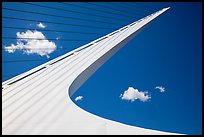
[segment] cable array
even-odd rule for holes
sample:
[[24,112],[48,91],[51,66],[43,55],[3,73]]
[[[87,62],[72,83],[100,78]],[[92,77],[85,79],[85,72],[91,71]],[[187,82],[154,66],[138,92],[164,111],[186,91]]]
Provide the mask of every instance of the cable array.
[[116,25],[114,24],[119,25],[117,24],[121,25],[120,23],[105,22],[103,21],[89,19],[79,18],[69,16],[65,16],[59,15],[51,14],[40,12],[35,12],[26,10],[22,10],[10,8],[2,8],[3,10],[7,10],[11,11],[20,12],[34,14],[46,16],[56,17],[61,18],[67,19],[71,19],[83,21],[90,21],[102,23],[109,24],[113,24]]
[[[104,3],[106,2],[101,3],[85,2],[80,5],[78,3],[70,2],[56,2],[56,6],[45,5],[37,3],[31,2],[21,2],[17,3],[20,4],[35,7],[42,10],[33,11],[25,9],[21,9],[7,6],[6,5],[2,7],[2,13],[6,13],[9,12],[13,14],[5,14],[7,15],[2,14],[2,18],[4,22],[16,21],[23,22],[46,23],[52,25],[52,24],[56,26],[56,29],[51,29],[43,28],[45,29],[26,27],[18,26],[14,24],[13,25],[3,24],[3,30],[18,30],[29,30],[47,32],[52,33],[56,33],[82,35],[91,35],[93,36],[98,35],[102,36],[106,30],[110,32],[127,24],[136,20],[136,18],[142,18],[148,11],[148,13],[156,8],[144,4],[138,3],[130,3],[126,2],[118,3]],[[6,36],[2,35],[3,40],[10,39],[41,40],[46,40],[70,42],[78,42],[82,41],[87,42],[92,40],[77,38],[78,39],[68,38],[61,39],[51,38],[43,39],[26,37],[22,38],[11,36]],[[44,61],[48,61],[51,59],[34,59],[30,60],[3,60],[2,63],[8,63],[29,62]],[[28,18],[23,16],[15,16],[19,14],[19,15],[23,14],[30,15],[29,17],[32,17],[32,15],[39,15],[39,19]],[[47,17],[52,18],[64,20],[64,22],[45,20]],[[53,48],[30,48],[30,50],[48,50]],[[72,29],[68,29],[64,30],[57,29],[57,27],[62,27],[67,26]],[[65,48],[57,48],[54,50],[60,50],[68,51],[71,49]],[[79,31],[78,27],[90,29],[85,31]],[[59,15],[54,12],[52,13],[53,10],[63,13]],[[8,50],[2,47],[2,51]],[[23,48],[20,50],[28,50],[27,48]],[[70,23],[70,20],[75,21],[74,23]],[[44,12],[44,10],[48,10],[51,12]],[[77,10],[74,8],[79,8],[82,10]],[[80,22],[82,21],[86,23],[78,23],[78,21]],[[78,29],[73,31],[73,29],[73,27]],[[96,23],[105,24],[104,26]],[[82,18],[80,15],[86,16]],[[87,11],[83,11],[84,8]],[[17,48],[12,50],[18,50]],[[68,8],[71,6],[73,8]],[[97,29],[98,31],[94,30]]]
[[128,18],[126,17],[133,19],[131,18],[135,18],[135,16],[131,16],[128,14],[124,14],[124,11],[123,14],[116,13],[108,11],[96,9],[97,8],[91,8],[82,6],[76,5],[69,3],[65,3],[59,2],[59,3],[67,5],[71,5],[77,7],[79,7],[84,9],[88,9],[100,12],[104,13],[108,13],[109,14],[122,16]]
[[74,24],[69,23],[55,22],[43,20],[28,19],[26,19],[17,17],[3,16],[2,17],[2,18],[7,19],[15,20],[28,21],[41,22],[53,24],[60,25],[70,26],[81,27],[91,28],[102,29],[108,29],[108,30],[113,28],[105,27],[91,26],[86,25]]
[[127,19],[121,20],[117,18],[113,17],[111,17],[103,16],[98,14],[86,13],[78,11],[71,10],[59,8],[53,7],[42,5],[36,4],[25,2],[23,3],[26,4],[27,4],[35,6],[47,8],[51,9],[55,9],[56,10],[68,12],[81,14],[84,15],[85,14],[90,16],[99,17],[105,18],[108,19],[113,19],[119,21],[131,21],[129,20],[125,20]]

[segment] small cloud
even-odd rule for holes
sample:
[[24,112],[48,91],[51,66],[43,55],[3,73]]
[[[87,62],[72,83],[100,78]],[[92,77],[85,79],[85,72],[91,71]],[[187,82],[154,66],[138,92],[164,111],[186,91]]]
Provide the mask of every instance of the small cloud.
[[30,23],[29,26],[33,26],[32,27],[36,25],[34,23]]
[[124,94],[120,94],[119,98],[120,96],[120,99],[123,95]]
[[161,93],[162,92],[165,92],[165,87],[160,86],[156,86],[155,89],[159,89]]
[[139,89],[134,89],[133,87],[129,87],[126,91],[125,90],[123,94],[120,94],[120,98],[123,100],[130,100],[132,102],[138,99],[139,99],[139,100],[144,102],[149,100],[151,97],[149,96],[147,91],[144,91],[144,92],[137,90]]
[[42,23],[40,23],[36,25],[40,28],[45,28],[46,26]]
[[75,101],[82,100],[83,98],[83,96],[79,96],[75,98]]
[[60,38],[61,37],[56,37],[56,40],[59,40]]
[[49,54],[56,50],[56,46],[54,42],[47,40],[43,33],[39,31],[32,31],[28,30],[25,32],[18,32],[16,33],[17,37],[17,41],[16,45],[12,44],[9,46],[5,46],[5,51],[10,52],[8,53],[13,53],[17,50],[22,50],[25,54],[29,55],[30,54],[37,54],[41,56],[47,56],[45,57],[49,58]]

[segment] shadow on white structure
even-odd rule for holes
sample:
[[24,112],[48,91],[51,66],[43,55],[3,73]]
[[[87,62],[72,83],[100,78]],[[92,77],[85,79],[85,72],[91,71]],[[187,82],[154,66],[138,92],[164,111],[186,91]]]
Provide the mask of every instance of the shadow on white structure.
[[113,32],[72,51],[37,67],[2,83],[2,134],[6,135],[9,134],[176,134],[174,133],[165,132],[141,128],[127,125],[117,122],[102,118],[85,111],[74,104],[70,98],[77,89],[104,63],[129,41],[134,37],[148,24],[158,16],[170,8],[165,8],[142,19]]

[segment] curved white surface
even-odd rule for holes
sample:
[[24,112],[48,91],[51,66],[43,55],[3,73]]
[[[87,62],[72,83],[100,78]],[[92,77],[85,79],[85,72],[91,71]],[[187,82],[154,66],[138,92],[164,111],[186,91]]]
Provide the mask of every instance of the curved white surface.
[[[169,8],[165,8],[139,21],[126,26],[116,31],[101,38],[101,41],[97,42],[99,39],[92,42],[70,52],[33,69],[29,71],[4,82],[2,84],[2,134],[77,134],[175,134],[173,133],[165,132],[141,128],[127,125],[102,118],[85,111],[74,104],[70,98],[71,95],[106,61],[131,39],[146,25],[155,18],[167,10]],[[84,48],[90,44],[94,44],[86,48]]]

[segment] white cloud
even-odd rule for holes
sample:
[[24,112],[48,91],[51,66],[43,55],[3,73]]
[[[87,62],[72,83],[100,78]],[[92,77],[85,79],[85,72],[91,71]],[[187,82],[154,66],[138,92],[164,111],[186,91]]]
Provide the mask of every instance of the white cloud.
[[75,101],[82,100],[83,98],[83,96],[79,96],[75,98]]
[[165,92],[165,87],[160,86],[156,86],[155,89],[159,89],[161,93],[162,92]]
[[125,92],[124,90],[124,93],[120,95],[120,98],[123,100],[131,100],[132,102],[138,99],[144,102],[151,98],[148,94],[148,92],[146,91],[143,92],[138,90],[139,89],[134,89],[133,87],[129,87]]
[[[35,30],[35,31],[26,30],[28,31],[24,32],[17,32],[16,34],[18,39],[16,45],[12,44],[10,46],[6,46],[4,50],[10,53],[14,53],[17,50],[22,50],[25,54],[29,55],[30,54],[37,54],[41,56],[47,56],[45,57],[49,58],[49,56],[48,54],[52,53],[55,49],[56,51],[56,46],[54,42],[47,40],[43,33]],[[25,39],[26,38],[28,39]],[[42,39],[44,40],[41,40]]]
[[56,37],[56,40],[59,40],[60,38],[61,37]]
[[40,28],[45,28],[46,26],[42,23],[40,23],[36,25]]

